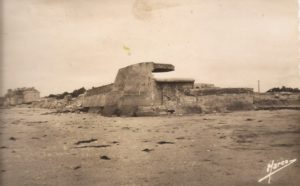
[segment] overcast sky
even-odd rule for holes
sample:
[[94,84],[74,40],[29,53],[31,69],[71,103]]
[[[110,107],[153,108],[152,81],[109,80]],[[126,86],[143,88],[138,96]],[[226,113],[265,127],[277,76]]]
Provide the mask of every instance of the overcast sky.
[[150,61],[162,63],[170,63],[175,65],[175,72],[169,73],[164,73],[164,77],[175,77],[194,78],[197,82],[206,83],[213,83],[217,86],[226,87],[249,87],[257,89],[257,80],[261,80],[261,87],[263,91],[273,87],[285,85],[295,87],[300,87],[299,63],[299,50],[297,8],[297,0],[158,0],[22,0],[2,0],[2,20],[1,41],[3,49],[1,60],[1,96],[10,88],[34,86],[41,92],[42,96],[74,90],[83,86],[89,88],[113,82],[119,68],[139,62]]

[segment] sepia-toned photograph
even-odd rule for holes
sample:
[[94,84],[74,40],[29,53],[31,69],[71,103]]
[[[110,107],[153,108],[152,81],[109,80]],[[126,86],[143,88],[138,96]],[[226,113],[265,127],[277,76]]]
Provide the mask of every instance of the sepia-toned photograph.
[[262,185],[283,186],[300,186],[300,0],[0,0],[0,186],[258,186]]

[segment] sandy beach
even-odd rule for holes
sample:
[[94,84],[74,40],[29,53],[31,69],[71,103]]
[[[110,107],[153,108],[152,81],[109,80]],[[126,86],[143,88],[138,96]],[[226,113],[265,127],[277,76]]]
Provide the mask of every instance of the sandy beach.
[[300,169],[299,163],[300,157],[300,111],[292,110],[253,111],[199,115],[147,117],[104,117],[96,114],[84,113],[79,114],[71,113],[54,113],[52,110],[20,107],[1,109],[1,185],[26,185],[30,186],[39,185],[106,185],[147,185],[151,186],[160,185],[204,185],[209,186],[224,185],[250,185],[268,185],[268,179],[258,183],[259,179],[267,175],[267,163],[296,159],[297,161],[271,176],[271,185],[298,185]]

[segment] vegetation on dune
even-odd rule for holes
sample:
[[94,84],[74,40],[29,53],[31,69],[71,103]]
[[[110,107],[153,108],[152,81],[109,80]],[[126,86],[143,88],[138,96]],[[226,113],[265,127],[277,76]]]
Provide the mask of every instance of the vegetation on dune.
[[77,97],[81,94],[85,93],[86,91],[86,90],[83,86],[82,88],[74,90],[74,91],[70,93],[66,92],[65,92],[61,94],[51,94],[48,96],[46,97],[51,98],[60,99],[64,99],[65,96],[69,95],[73,98]]
[[282,86],[281,88],[277,87],[271,89],[266,92],[291,92],[295,93],[296,91],[296,93],[300,92],[300,89],[298,88],[293,88]]

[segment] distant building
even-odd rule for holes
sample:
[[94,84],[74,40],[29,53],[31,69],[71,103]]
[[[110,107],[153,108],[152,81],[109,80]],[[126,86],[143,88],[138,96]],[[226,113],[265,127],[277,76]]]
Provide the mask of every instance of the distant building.
[[14,90],[10,89],[8,91],[4,98],[5,99],[4,104],[4,105],[8,106],[12,106],[22,104],[26,104],[31,103],[40,99],[40,92],[33,87],[29,87],[31,88],[18,88]]
[[0,106],[3,106],[5,101],[5,98],[4,97],[0,97]]

